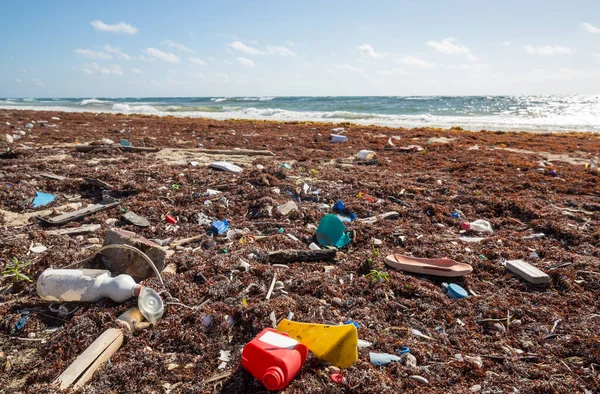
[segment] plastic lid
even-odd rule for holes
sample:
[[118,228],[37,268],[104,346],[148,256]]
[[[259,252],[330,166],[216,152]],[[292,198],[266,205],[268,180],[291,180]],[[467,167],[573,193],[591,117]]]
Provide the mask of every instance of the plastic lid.
[[142,314],[149,322],[154,323],[161,318],[164,312],[164,308],[162,300],[156,291],[147,287],[143,286],[141,289],[138,299],[138,306]]
[[448,288],[448,296],[451,298],[455,299],[459,299],[468,297],[468,294],[465,289],[460,286],[456,284],[449,284],[447,290]]
[[267,369],[264,374],[262,380],[263,385],[270,391],[277,390],[281,384],[283,380],[283,371],[278,367],[274,366]]
[[465,230],[469,230],[470,228],[470,224],[466,222],[462,222],[461,225],[462,229]]

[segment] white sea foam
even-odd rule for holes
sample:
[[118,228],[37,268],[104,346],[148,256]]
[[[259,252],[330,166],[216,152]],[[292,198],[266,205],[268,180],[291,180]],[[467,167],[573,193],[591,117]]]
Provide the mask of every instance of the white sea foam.
[[168,112],[162,112],[158,110],[154,107],[150,105],[135,105],[123,104],[119,103],[112,106],[112,112],[126,113],[128,114],[132,113],[145,114],[154,114],[163,116],[168,114]]
[[91,99],[85,99],[81,101],[80,105],[84,106],[87,105],[92,104],[96,104],[107,103],[107,102],[93,98]]

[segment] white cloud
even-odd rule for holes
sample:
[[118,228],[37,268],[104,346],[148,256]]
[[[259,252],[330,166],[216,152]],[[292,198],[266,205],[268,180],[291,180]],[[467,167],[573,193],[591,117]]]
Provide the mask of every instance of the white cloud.
[[98,51],[98,52],[88,49],[75,49],[73,52],[78,55],[80,55],[88,58],[97,59],[111,59],[112,57],[110,54]]
[[480,60],[475,56],[474,56],[466,46],[460,45],[455,44],[456,40],[455,38],[446,38],[439,41],[427,41],[426,45],[431,47],[437,50],[442,53],[454,55],[455,54],[463,54],[467,56],[468,60],[473,61]]
[[14,81],[17,83],[22,83],[22,80],[18,78]]
[[576,52],[570,48],[562,46],[556,45],[535,45],[537,46],[529,45],[525,45],[524,47],[527,53],[547,56],[558,55],[571,55]]
[[284,46],[268,45],[264,51],[258,49],[250,46],[248,46],[239,41],[235,41],[225,45],[230,49],[244,53],[250,55],[276,55],[297,57],[298,55],[290,49]]
[[504,46],[506,46],[507,47],[512,45],[513,44],[509,41],[501,41],[500,43]]
[[138,75],[142,74],[142,71],[138,68],[132,68],[131,71],[133,74],[137,74]]
[[40,79],[39,78],[36,78],[32,79],[32,82],[36,85],[41,87],[45,87],[46,86],[44,82]]
[[294,52],[288,48],[284,46],[278,46],[268,45],[267,49],[267,53],[270,54],[277,54],[283,56],[287,56],[298,57],[298,55]]
[[239,62],[239,63],[247,67],[254,67],[254,63],[252,60],[242,57],[238,57],[236,58]]
[[154,62],[155,60],[154,58],[146,57],[142,55],[141,54],[138,58],[143,61],[148,62]]
[[151,57],[157,59],[162,60],[166,62],[173,63],[179,63],[181,59],[179,57],[172,53],[167,53],[154,48],[147,48],[145,52]]
[[596,52],[591,52],[591,55],[595,57],[599,57],[600,59],[600,53]]
[[118,48],[113,47],[107,44],[103,47],[104,51],[110,54],[113,54],[122,59],[127,60],[135,60],[135,57],[129,55],[123,52]]
[[403,64],[418,67],[424,69],[431,69],[435,68],[435,63],[432,63],[414,56],[407,56],[402,59],[397,60],[397,62]]
[[396,68],[396,69],[378,71],[379,74],[388,76],[399,75],[404,75],[406,76],[411,75],[408,72],[400,68]]
[[206,61],[203,60],[199,58],[193,57],[189,57],[188,59],[190,63],[194,64],[195,65],[202,66],[206,66],[207,65]]
[[386,54],[377,52],[368,44],[363,44],[357,47],[357,48],[364,57],[377,58],[383,58],[387,55]]
[[134,27],[127,23],[121,22],[111,25],[105,23],[99,20],[91,21],[91,25],[97,30],[110,32],[117,33],[136,34],[139,29]]
[[349,64],[337,64],[333,66],[339,70],[350,71],[355,72],[362,73],[362,71],[361,69],[356,67]]
[[588,32],[593,34],[598,33],[600,33],[600,28],[596,27],[589,23],[586,22],[582,24],[583,28]]
[[113,65],[106,67],[100,67],[97,63],[93,62],[91,63],[84,64],[80,70],[81,71],[87,74],[92,74],[115,75],[124,75],[121,66],[117,65]]
[[193,50],[185,46],[184,44],[175,42],[171,40],[163,40],[162,43],[164,45],[178,49],[185,52],[191,53],[195,52]]
[[251,55],[261,55],[265,53],[255,48],[247,46],[241,42],[239,41],[234,41],[233,43],[227,44],[228,47],[234,50],[245,53]]
[[206,78],[205,74],[204,74],[200,72],[188,72],[185,74],[193,78],[200,79],[204,79]]

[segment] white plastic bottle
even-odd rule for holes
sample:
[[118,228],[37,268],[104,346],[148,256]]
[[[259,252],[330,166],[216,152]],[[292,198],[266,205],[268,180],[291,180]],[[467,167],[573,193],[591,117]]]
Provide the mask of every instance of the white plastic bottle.
[[50,301],[69,302],[73,301],[86,302],[95,302],[107,297],[117,302],[123,302],[132,297],[139,295],[142,286],[136,283],[131,276],[125,274],[112,278],[110,272],[111,271],[86,269],[81,270],[75,269],[46,269],[39,277],[37,283],[37,293],[42,299]]
[[465,222],[461,223],[462,230],[471,231],[485,233],[493,233],[493,230],[491,226],[490,222],[489,222],[485,220],[476,220],[476,221],[469,223]]

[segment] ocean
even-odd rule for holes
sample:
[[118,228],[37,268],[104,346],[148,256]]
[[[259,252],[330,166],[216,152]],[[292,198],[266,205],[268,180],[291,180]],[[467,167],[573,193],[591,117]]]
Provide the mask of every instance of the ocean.
[[600,95],[585,95],[553,96],[395,96],[329,97],[174,97],[152,98],[0,98],[0,108],[87,112],[131,113],[213,118],[218,119],[252,119],[286,121],[348,122],[366,125],[379,125],[395,127],[461,127],[467,130],[484,130],[559,132],[569,131],[600,132]]

